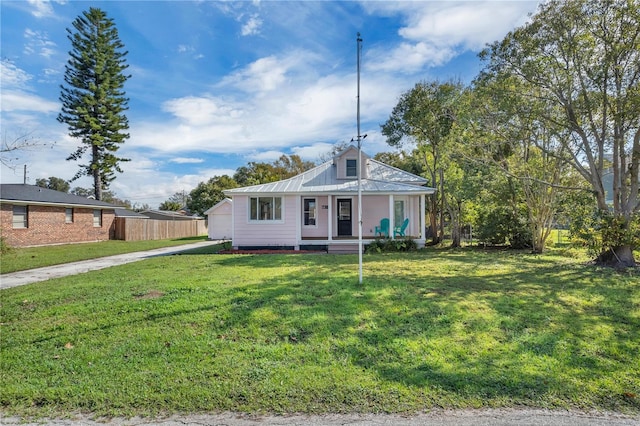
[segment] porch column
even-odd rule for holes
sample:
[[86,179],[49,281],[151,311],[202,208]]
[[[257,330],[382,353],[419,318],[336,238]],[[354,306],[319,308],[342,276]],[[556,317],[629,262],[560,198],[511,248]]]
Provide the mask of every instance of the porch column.
[[327,223],[328,229],[328,240],[331,241],[333,240],[332,235],[332,231],[333,211],[332,200],[333,196],[329,194],[328,199],[328,225]]
[[426,224],[426,198],[425,194],[421,194],[420,199],[420,226],[421,224],[420,235],[419,246],[425,247],[426,242],[425,234]]
[[296,226],[296,235],[297,245],[293,248],[296,250],[300,250],[300,246],[302,243],[302,237],[301,233],[302,223],[302,201],[301,203],[302,197],[297,195],[296,200],[296,218],[295,222]]
[[389,198],[389,208],[388,206],[389,214],[389,238],[394,239],[395,239],[395,236],[393,232],[395,226],[394,207],[394,195],[390,193]]

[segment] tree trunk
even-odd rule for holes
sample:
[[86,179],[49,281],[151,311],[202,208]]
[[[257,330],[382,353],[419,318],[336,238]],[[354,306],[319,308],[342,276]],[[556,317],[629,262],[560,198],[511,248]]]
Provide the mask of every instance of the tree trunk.
[[460,226],[461,208],[462,202],[460,201],[454,200],[454,204],[453,206],[445,199],[445,203],[451,219],[451,235],[452,241],[451,248],[457,248],[461,247],[461,231]]
[[96,200],[102,200],[102,186],[100,170],[98,162],[100,157],[100,153],[96,145],[92,145],[92,162],[91,164],[94,183],[94,194]]
[[618,268],[623,269],[621,268],[633,267],[637,266],[634,258],[632,246],[628,245],[615,247],[606,251],[599,255],[595,262],[596,265]]

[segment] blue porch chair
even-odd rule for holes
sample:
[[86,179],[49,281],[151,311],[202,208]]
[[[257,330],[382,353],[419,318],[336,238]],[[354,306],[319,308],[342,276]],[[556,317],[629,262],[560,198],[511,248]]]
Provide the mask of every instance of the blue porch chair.
[[407,218],[403,221],[402,225],[394,227],[394,237],[396,236],[400,236],[404,237],[405,235],[406,228],[407,228],[409,223],[409,219]]
[[388,218],[382,218],[379,226],[375,226],[375,228],[374,232],[376,236],[380,235],[388,238],[389,237],[389,233],[390,221]]

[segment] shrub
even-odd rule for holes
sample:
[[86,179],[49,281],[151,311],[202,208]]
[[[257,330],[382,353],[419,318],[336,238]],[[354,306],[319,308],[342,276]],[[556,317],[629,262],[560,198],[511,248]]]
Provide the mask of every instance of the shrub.
[[376,239],[368,245],[366,249],[366,253],[398,252],[402,252],[417,251],[417,244],[415,240],[408,238],[393,239],[387,238],[380,239]]
[[515,213],[506,206],[500,206],[489,209],[480,210],[478,217],[478,223],[476,226],[476,235],[480,242],[490,245],[502,245],[508,242],[510,247],[515,249],[532,248],[532,237],[531,230],[528,226],[526,212],[519,212]]
[[1,236],[0,237],[0,253],[3,254],[9,253],[11,251],[11,247],[7,244],[5,237]]

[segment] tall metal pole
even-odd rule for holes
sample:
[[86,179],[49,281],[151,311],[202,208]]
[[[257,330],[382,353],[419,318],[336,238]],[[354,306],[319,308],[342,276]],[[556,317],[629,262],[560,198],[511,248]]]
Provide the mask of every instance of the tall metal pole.
[[362,284],[363,280],[363,261],[362,220],[362,199],[361,176],[362,165],[361,162],[361,152],[362,140],[360,124],[360,58],[361,54],[362,38],[360,37],[360,33],[357,33],[357,132],[358,154],[357,168],[358,190],[358,242],[359,264],[359,284]]

